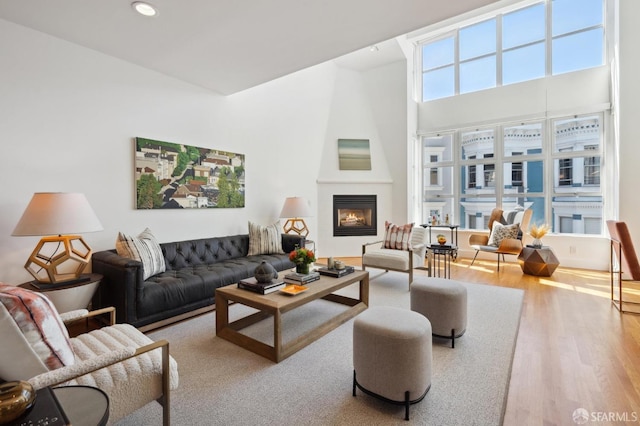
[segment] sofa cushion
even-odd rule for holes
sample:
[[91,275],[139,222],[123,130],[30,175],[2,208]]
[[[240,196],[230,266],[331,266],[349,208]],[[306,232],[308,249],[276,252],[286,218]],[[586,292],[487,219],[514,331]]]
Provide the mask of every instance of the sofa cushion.
[[[67,330],[52,302],[42,294],[18,287],[0,283],[0,302],[3,306],[4,315],[9,314],[2,320],[8,324],[12,320],[15,324],[14,330],[19,330],[21,334],[14,334],[14,338],[23,338],[31,348],[33,352],[21,354],[19,360],[21,364],[38,364],[36,360],[32,361],[26,358],[34,354],[50,370],[73,364],[75,359]],[[8,336],[3,336],[3,346],[8,350],[8,346],[22,346],[24,345],[10,342]],[[3,378],[7,380],[13,379],[3,372]],[[23,379],[29,378],[21,375]],[[3,359],[3,364],[8,360]]]
[[282,241],[280,223],[278,222],[268,226],[263,226],[249,221],[249,246],[248,255],[271,254],[276,253],[280,254],[284,253],[282,246]]
[[143,266],[143,276],[145,280],[150,277],[166,270],[164,257],[160,246],[151,231],[147,228],[136,237],[129,236],[119,232],[116,241],[116,250],[118,255],[136,260],[141,262]]
[[519,222],[511,225],[504,225],[498,222],[494,222],[489,240],[488,245],[496,247],[500,246],[501,241],[508,238],[514,239],[518,237],[519,227]]
[[406,250],[410,249],[411,234],[413,229],[414,223],[407,224],[399,226],[385,220],[385,235],[382,248],[389,249]]

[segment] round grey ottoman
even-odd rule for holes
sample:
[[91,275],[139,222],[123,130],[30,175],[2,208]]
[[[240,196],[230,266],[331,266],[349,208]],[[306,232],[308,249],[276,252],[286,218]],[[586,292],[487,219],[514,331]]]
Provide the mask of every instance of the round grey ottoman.
[[409,405],[419,402],[425,397],[431,386],[432,352],[431,323],[423,316],[407,309],[383,307],[371,307],[356,317],[353,327],[353,361],[354,365],[353,388],[353,396],[356,396],[356,386],[365,393],[391,403],[405,406],[405,419],[409,420]]
[[467,289],[460,282],[448,279],[432,277],[421,277],[415,278],[410,291],[410,302],[411,310],[422,314],[431,322],[433,335],[437,337],[450,338],[452,349],[455,344],[455,339],[463,335],[466,330],[467,322]]

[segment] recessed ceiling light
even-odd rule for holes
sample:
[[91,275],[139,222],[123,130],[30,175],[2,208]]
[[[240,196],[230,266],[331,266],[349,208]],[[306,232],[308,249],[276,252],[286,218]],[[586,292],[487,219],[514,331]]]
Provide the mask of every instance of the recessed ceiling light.
[[379,49],[377,45],[373,45],[369,47],[369,50],[372,52],[377,52]]
[[132,6],[135,11],[145,16],[151,17],[159,15],[158,14],[158,12],[156,8],[152,5],[148,3],[140,1],[132,2]]

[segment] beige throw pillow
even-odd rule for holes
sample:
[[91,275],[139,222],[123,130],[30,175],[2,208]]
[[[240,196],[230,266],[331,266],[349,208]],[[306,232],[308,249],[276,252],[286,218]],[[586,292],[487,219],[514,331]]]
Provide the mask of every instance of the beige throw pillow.
[[492,227],[492,231],[487,245],[499,247],[503,239],[510,238],[517,239],[519,228],[519,222],[511,225],[504,225],[498,222],[494,222]]
[[147,228],[136,237],[126,235],[119,232],[116,242],[116,250],[118,255],[139,261],[143,264],[143,280],[160,273],[165,272],[166,266],[161,247],[149,229]]
[[278,222],[268,226],[261,226],[250,221],[248,222],[249,232],[249,246],[248,255],[271,254],[280,254],[284,253],[282,246],[282,240],[280,223]]

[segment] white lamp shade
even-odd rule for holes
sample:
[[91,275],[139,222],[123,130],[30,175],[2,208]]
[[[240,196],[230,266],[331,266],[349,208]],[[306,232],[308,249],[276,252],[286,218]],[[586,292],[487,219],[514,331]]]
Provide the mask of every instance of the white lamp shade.
[[286,199],[280,215],[281,218],[294,218],[307,217],[311,216],[311,211],[308,204],[307,200],[302,197],[288,197]]
[[75,234],[100,231],[103,227],[83,193],[35,193],[11,235],[16,236],[37,236]]

